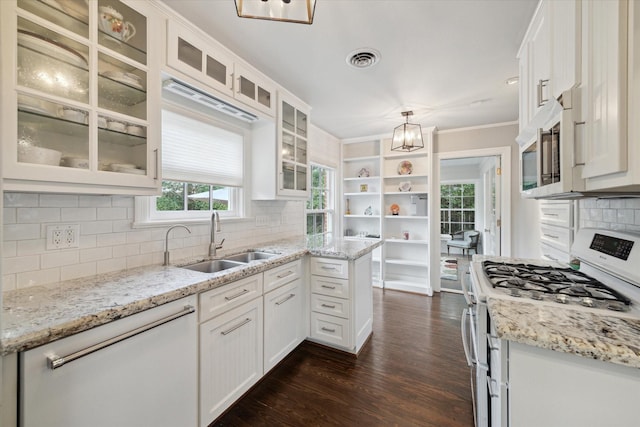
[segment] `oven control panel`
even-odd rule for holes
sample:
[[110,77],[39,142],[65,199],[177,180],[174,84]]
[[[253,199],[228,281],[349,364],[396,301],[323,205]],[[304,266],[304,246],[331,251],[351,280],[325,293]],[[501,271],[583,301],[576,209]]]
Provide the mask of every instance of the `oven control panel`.
[[603,234],[595,233],[589,248],[597,251],[626,261],[635,242]]

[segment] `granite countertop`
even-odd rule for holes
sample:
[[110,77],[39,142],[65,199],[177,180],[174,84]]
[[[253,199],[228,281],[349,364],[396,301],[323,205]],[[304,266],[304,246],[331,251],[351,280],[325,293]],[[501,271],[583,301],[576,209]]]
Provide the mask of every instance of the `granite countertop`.
[[52,285],[31,287],[4,293],[0,339],[0,355],[27,350],[160,305],[221,286],[293,261],[306,255],[331,257],[350,260],[359,258],[382,244],[380,240],[353,241],[339,240],[323,245],[308,245],[305,238],[284,240],[258,245],[247,249],[276,253],[273,258],[256,261],[216,273],[203,273],[178,267],[207,259],[203,257],[173,261],[171,266],[148,266],[114,273],[67,281]]
[[499,338],[520,343],[578,355],[589,358],[637,368],[640,368],[640,320],[636,319],[622,318],[585,310],[497,298],[486,298],[489,312]]

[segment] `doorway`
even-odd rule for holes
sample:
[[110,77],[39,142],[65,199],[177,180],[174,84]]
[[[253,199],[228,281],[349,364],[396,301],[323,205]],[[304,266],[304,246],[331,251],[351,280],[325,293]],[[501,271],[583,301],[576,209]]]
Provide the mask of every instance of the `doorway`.
[[434,175],[432,215],[433,225],[431,229],[438,235],[432,237],[431,265],[439,267],[432,269],[431,279],[434,284],[434,291],[462,292],[462,282],[468,278],[469,267],[473,254],[494,255],[509,254],[510,176],[510,147],[498,148],[446,153],[437,153],[434,164]]

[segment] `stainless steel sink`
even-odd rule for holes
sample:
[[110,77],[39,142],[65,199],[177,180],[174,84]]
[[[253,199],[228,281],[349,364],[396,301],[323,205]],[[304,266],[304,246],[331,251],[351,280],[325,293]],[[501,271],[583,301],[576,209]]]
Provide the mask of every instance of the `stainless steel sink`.
[[237,262],[248,263],[252,261],[259,260],[263,260],[271,258],[277,255],[273,253],[268,253],[256,251],[249,251],[251,252],[246,252],[233,255],[226,257],[223,259]]
[[183,266],[182,268],[198,271],[206,273],[213,273],[240,266],[244,265],[244,263],[225,259],[226,260],[215,260],[205,261],[194,264]]

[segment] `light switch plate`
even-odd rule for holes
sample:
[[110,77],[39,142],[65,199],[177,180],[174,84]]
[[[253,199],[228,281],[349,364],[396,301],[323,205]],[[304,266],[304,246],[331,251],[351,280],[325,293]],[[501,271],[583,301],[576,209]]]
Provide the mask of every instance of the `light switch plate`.
[[47,232],[46,247],[47,250],[74,248],[79,248],[79,224],[58,224],[56,225],[50,225],[46,227]]

